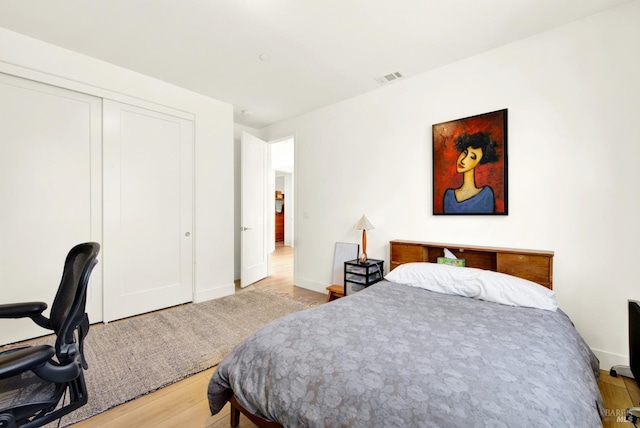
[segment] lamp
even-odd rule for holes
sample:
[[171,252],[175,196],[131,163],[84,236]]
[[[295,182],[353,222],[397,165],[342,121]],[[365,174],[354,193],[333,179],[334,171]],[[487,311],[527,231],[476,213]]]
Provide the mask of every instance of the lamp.
[[362,253],[359,260],[362,263],[366,262],[367,258],[366,249],[366,230],[371,230],[376,229],[367,218],[364,214],[363,215],[353,229],[358,230],[362,230]]

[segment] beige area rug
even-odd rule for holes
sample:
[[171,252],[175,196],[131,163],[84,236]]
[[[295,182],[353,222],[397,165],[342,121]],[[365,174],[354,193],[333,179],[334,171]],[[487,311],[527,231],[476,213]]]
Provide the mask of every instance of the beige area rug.
[[308,308],[314,304],[292,300],[279,293],[271,291],[252,290],[197,304],[188,304],[138,317],[92,326],[85,342],[85,354],[89,367],[85,374],[88,390],[88,404],[62,418],[62,426],[69,425],[146,394],[216,365],[237,344],[264,325],[282,316]]

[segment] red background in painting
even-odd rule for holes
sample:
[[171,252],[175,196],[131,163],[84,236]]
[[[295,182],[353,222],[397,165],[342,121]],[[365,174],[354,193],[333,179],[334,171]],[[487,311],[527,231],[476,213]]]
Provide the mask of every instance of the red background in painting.
[[479,165],[475,171],[476,186],[481,187],[489,184],[494,191],[496,214],[505,214],[506,173],[505,168],[505,147],[506,109],[494,112],[433,125],[433,183],[434,214],[442,214],[444,193],[449,188],[459,188],[462,184],[463,175],[456,172],[456,164],[459,153],[455,147],[455,141],[462,133],[473,134],[479,132],[489,132],[491,139],[497,143],[498,162]]

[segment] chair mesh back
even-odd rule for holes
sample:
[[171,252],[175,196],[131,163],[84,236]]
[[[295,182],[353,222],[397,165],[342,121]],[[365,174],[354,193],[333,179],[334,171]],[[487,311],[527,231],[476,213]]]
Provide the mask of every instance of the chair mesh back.
[[[99,244],[95,243],[86,243],[78,245],[71,249],[67,256],[64,267],[61,283],[51,308],[50,319],[53,329],[58,336],[62,334],[66,336],[72,334],[76,325],[70,325],[69,321],[74,321],[70,324],[78,323],[85,312],[86,296],[86,292],[91,271],[97,262],[97,255],[99,251]],[[64,327],[71,330],[66,332],[61,331]]]

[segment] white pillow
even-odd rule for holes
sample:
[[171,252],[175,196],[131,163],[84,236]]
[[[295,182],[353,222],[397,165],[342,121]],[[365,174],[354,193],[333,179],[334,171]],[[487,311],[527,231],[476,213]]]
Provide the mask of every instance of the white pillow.
[[521,306],[555,311],[557,307],[555,292],[531,281],[505,274],[491,271],[473,268],[463,268],[441,264],[417,262],[402,264],[387,274],[384,278],[389,281],[427,289],[431,291],[468,297],[514,306]]

